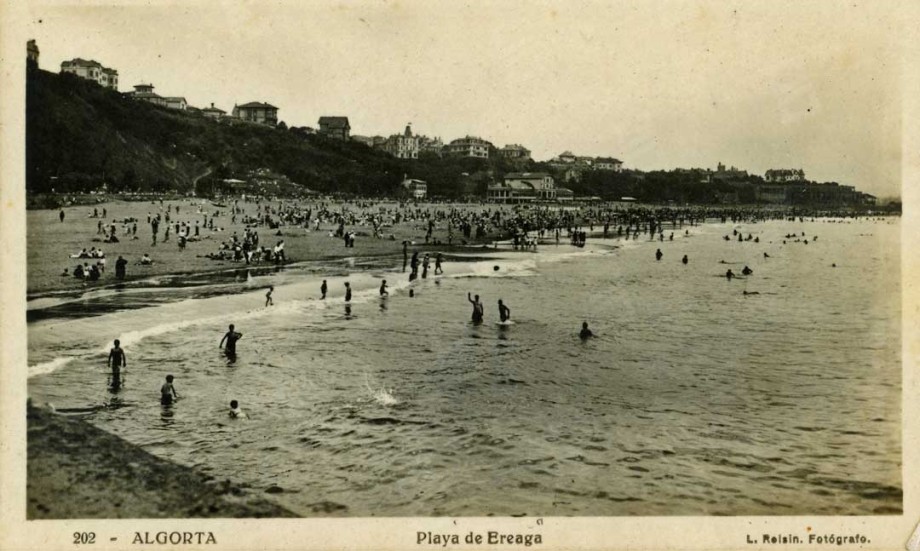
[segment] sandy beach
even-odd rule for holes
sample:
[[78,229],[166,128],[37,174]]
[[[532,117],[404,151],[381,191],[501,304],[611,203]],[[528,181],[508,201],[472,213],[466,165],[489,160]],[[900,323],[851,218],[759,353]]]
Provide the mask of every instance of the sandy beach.
[[[32,297],[59,290],[82,290],[124,284],[147,278],[181,274],[196,274],[247,269],[257,272],[277,269],[273,263],[247,265],[243,262],[205,258],[207,254],[217,252],[222,241],[229,240],[235,232],[241,236],[247,226],[239,215],[234,223],[230,207],[218,207],[204,199],[186,199],[152,203],[148,201],[117,201],[52,209],[30,210],[28,214],[28,295]],[[476,243],[476,239],[464,240],[458,235],[449,247],[446,225],[438,224],[427,246],[425,242],[426,225],[420,220],[411,220],[383,228],[381,238],[373,238],[371,226],[347,226],[346,230],[356,233],[355,245],[346,249],[341,238],[331,237],[336,225],[327,222],[320,225],[320,229],[289,226],[271,229],[263,225],[256,228],[265,244],[271,246],[284,239],[288,263],[353,258],[401,258],[403,239],[414,243],[410,251],[421,247],[440,251],[463,250]],[[201,228],[199,241],[190,241],[184,249],[179,248],[174,235],[164,244],[162,228],[159,242],[153,246],[151,229],[147,220],[150,213],[156,214],[167,207],[171,209],[173,222],[181,220],[193,225],[204,218],[198,207],[211,219],[214,213],[221,213],[214,220],[215,229]],[[103,249],[107,260],[107,270],[96,283],[60,274],[66,267],[71,274],[76,265],[88,260],[69,257],[91,247]],[[396,201],[366,203],[370,207],[360,207],[355,204],[328,203],[330,209],[354,212],[397,207]],[[119,232],[119,243],[105,243],[97,229],[100,220],[107,227],[114,222]],[[479,210],[490,206],[453,204],[449,205],[421,204],[410,207],[425,210],[457,208]],[[115,262],[120,255],[128,261],[127,276],[122,283],[115,279]],[[123,227],[132,227],[134,223],[122,224],[125,219],[137,219],[137,239],[122,233]],[[251,215],[255,212],[257,203],[240,201],[240,205]],[[146,252],[155,262],[150,265],[136,264]],[[278,201],[264,202],[260,204],[278,206]],[[65,217],[62,223],[58,216],[63,210]],[[489,235],[486,242],[499,236]],[[100,217],[92,217],[94,209]]]
[[205,476],[193,470],[156,457],[125,441],[78,419],[31,407],[28,411],[27,519],[113,518],[294,517],[293,513],[239,485]]

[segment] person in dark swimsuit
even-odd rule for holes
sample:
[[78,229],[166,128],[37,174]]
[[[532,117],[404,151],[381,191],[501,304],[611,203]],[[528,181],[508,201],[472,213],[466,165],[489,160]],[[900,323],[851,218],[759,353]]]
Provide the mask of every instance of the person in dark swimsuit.
[[582,328],[579,334],[580,338],[584,340],[593,337],[592,331],[588,327],[588,322],[583,322]]
[[345,282],[346,291],[345,296],[345,302],[350,302],[352,297],[352,291],[349,282]]
[[471,295],[468,291],[468,301],[473,304],[472,317],[472,322],[476,324],[482,323],[484,314],[484,309],[482,304],[479,299],[480,299],[479,295],[475,295],[475,299],[470,297]]
[[501,322],[507,322],[510,318],[510,309],[505,305],[500,298],[498,301],[498,308]]
[[224,343],[226,340],[226,345],[225,350],[228,355],[232,355],[236,353],[236,348],[235,350],[236,343],[242,336],[242,334],[234,330],[235,328],[233,324],[229,324],[229,329],[220,342],[219,347],[224,347]]
[[383,280],[380,287],[379,293],[381,297],[385,297],[388,296],[387,285],[387,284],[386,280]]
[[327,292],[328,288],[326,280],[323,280],[320,290],[321,292],[321,300],[325,300]]
[[121,373],[121,368],[126,366],[126,357],[123,349],[120,348],[120,342],[117,338],[114,342],[114,346],[111,350],[108,359],[108,363],[112,370],[112,379],[111,386],[115,389],[120,388],[122,382]]

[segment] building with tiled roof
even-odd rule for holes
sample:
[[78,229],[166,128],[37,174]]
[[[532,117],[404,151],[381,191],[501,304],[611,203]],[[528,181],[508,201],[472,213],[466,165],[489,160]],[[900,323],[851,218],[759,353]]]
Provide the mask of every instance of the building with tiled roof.
[[538,200],[555,200],[557,196],[557,190],[552,176],[544,172],[514,172],[505,175],[503,182],[487,186],[487,199],[494,202],[511,203],[527,202]]
[[143,101],[166,108],[166,99],[152,91],[155,87],[151,84],[142,84],[134,85],[134,91],[127,94],[133,99]]
[[278,119],[277,115],[278,108],[270,104],[262,102],[250,102],[240,105],[235,105],[231,115],[245,121],[271,125],[277,125]]
[[321,116],[318,121],[319,129],[319,133],[328,137],[345,141],[349,139],[350,135],[350,124],[347,116]]
[[598,157],[594,160],[593,167],[597,170],[621,171],[623,163],[619,160],[611,157]]
[[209,118],[219,119],[224,116],[226,112],[214,106],[214,103],[211,103],[209,107],[201,109],[202,115]]
[[489,158],[490,152],[494,147],[492,143],[478,137],[466,136],[465,137],[453,140],[445,148],[445,152],[450,155],[462,157],[485,158]]
[[508,144],[499,151],[499,153],[502,157],[510,159],[529,159],[531,156],[531,151],[519,144]]
[[188,106],[186,99],[183,97],[165,97],[166,107],[171,109],[182,110],[187,110]]
[[419,136],[413,135],[411,130],[411,126],[407,125],[403,134],[395,134],[389,137],[380,147],[383,150],[397,158],[406,159],[417,159],[419,154],[420,144]]
[[113,69],[104,67],[102,64],[93,60],[86,60],[79,58],[62,62],[61,67],[61,73],[70,73],[82,78],[94,81],[104,87],[117,90],[118,84],[118,72]]

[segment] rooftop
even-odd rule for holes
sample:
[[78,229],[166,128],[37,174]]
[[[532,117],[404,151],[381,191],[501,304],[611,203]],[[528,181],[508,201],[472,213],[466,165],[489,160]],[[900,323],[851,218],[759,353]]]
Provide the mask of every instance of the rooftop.
[[505,174],[505,179],[542,179],[550,176],[549,174],[544,172],[525,172],[521,173],[515,172]]
[[278,109],[278,108],[270,104],[262,102],[249,102],[244,104],[236,106],[241,109],[254,109],[258,108],[271,109]]
[[318,121],[319,125],[331,127],[336,128],[342,128],[350,125],[349,124],[348,117],[342,116],[321,116]]
[[81,58],[76,58],[70,61],[65,61],[61,63],[62,67],[67,66],[73,66],[96,67],[103,67],[100,63],[93,60],[85,60]]

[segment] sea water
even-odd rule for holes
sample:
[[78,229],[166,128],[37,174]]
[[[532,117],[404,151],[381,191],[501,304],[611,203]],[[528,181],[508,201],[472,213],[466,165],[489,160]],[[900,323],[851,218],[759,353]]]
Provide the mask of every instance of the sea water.
[[[702,225],[674,229],[674,241],[589,238],[586,248],[546,242],[535,252],[477,250],[444,263],[445,274],[409,283],[400,257],[370,263],[355,259],[321,265],[307,263],[262,276],[237,275],[208,283],[99,291],[78,297],[46,298],[29,306],[29,397],[62,409],[108,405],[85,418],[158,456],[261,490],[278,486],[274,499],[302,515],[707,515],[896,514],[902,510],[901,448],[900,225],[897,219]],[[107,389],[106,356],[114,338],[120,338],[128,360],[125,385],[116,395]],[[231,322],[242,335],[235,359],[224,356],[217,345]],[[159,405],[159,387],[171,373],[181,399],[169,409]],[[467,292],[481,295],[487,323],[471,325]],[[498,298],[511,308],[512,325],[496,325]],[[237,399],[249,419],[228,419],[229,400]],[[755,271],[750,277],[726,280],[727,268],[739,275],[745,264]],[[596,337],[583,342],[577,334],[586,320]],[[391,289],[388,299],[378,297],[379,281],[386,278]],[[264,307],[266,286],[274,285],[274,306]],[[350,307],[343,300],[346,279],[355,291]],[[321,279],[328,280],[330,295],[319,301]],[[739,243],[731,230],[760,239]]]

